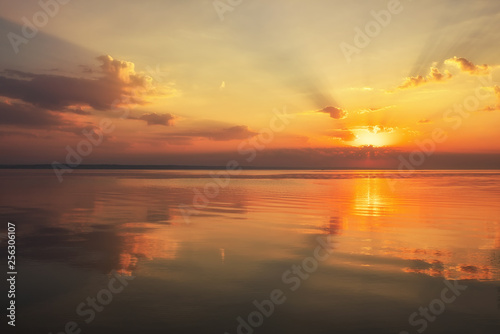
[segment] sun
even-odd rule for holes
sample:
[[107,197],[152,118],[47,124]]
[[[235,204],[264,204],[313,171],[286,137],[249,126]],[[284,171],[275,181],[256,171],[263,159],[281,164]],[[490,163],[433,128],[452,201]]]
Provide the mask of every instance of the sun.
[[389,145],[391,141],[390,140],[389,135],[386,133],[374,133],[367,131],[363,131],[356,134],[357,138],[357,139],[353,141],[353,144],[357,146],[371,146],[378,147],[385,146]]

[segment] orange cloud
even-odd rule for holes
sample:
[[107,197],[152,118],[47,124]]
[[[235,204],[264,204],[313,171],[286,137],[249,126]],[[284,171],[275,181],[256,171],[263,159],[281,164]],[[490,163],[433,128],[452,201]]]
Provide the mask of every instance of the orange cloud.
[[145,85],[148,80],[146,80],[146,77],[139,75],[135,73],[135,66],[133,63],[112,58],[112,57],[108,55],[96,57],[102,63],[100,67],[102,71],[102,73],[106,74],[109,78],[114,78],[118,80],[126,83],[130,83],[134,82],[140,85]]
[[330,117],[338,120],[340,119],[344,119],[347,117],[348,113],[347,111],[341,108],[330,106],[327,107],[323,108],[323,109],[318,111],[318,112],[331,114],[330,115]]
[[398,87],[398,89],[406,89],[420,86],[428,83],[435,82],[443,82],[452,78],[452,74],[448,71],[441,73],[436,67],[431,67],[429,74],[425,77],[419,75],[415,77],[407,77],[403,84]]
[[432,121],[428,119],[421,119],[423,120],[419,120],[418,123],[421,124],[427,124],[432,123]]
[[387,110],[394,107],[395,106],[385,106],[387,107],[373,108],[367,108],[359,110],[359,114],[373,113],[376,112]]
[[488,75],[490,72],[490,68],[487,64],[481,65],[476,65],[464,58],[454,57],[449,59],[445,60],[445,64],[453,65],[458,67],[461,71],[468,73],[472,75]]
[[377,125],[373,126],[368,126],[367,128],[369,132],[377,134],[378,133],[390,133],[394,132],[394,128],[390,127],[386,127],[381,125]]
[[335,139],[338,139],[346,142],[350,142],[356,140],[357,138],[357,136],[351,131],[347,129],[343,129],[339,130],[334,130],[329,132],[328,135],[329,136]]
[[482,109],[482,111],[493,111],[500,110],[500,87],[495,85],[493,88],[493,90],[497,98],[497,104],[494,106],[488,106]]

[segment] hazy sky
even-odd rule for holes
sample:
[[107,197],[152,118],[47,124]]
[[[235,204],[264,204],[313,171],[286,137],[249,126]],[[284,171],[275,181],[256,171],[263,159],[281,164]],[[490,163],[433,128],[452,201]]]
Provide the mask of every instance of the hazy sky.
[[[224,0],[149,1],[115,0],[72,0],[12,1],[0,0],[0,163],[40,163],[65,162],[69,147],[81,153],[82,163],[223,164],[229,157],[242,160],[242,164],[305,166],[392,166],[398,155],[421,151],[425,154],[436,151],[433,156],[464,157],[471,153],[497,157],[500,152],[500,57],[500,1],[433,0],[370,1]],[[94,143],[90,143],[85,134],[94,138]]]

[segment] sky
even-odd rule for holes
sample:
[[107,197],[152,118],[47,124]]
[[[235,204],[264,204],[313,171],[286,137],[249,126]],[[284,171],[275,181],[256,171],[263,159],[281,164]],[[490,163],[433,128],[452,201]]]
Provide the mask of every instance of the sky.
[[500,43],[500,2],[493,0],[467,1],[463,0],[309,1],[287,0],[188,0],[184,1],[76,0],[0,1],[0,164],[123,164],[224,165],[233,160],[244,166],[338,168],[500,168]]

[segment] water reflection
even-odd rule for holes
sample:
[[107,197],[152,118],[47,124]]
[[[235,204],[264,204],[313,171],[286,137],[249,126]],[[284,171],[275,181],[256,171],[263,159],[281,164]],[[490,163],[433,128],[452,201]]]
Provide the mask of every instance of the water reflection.
[[355,188],[353,203],[354,201],[353,212],[358,215],[373,217],[377,217],[393,213],[395,209],[394,206],[393,194],[390,188],[390,184],[384,179],[374,178],[355,179],[354,190]]
[[[378,295],[392,301],[390,308],[412,309],[419,300],[411,291],[416,291],[436,278],[461,279],[489,282],[500,282],[500,207],[500,176],[495,174],[461,173],[425,173],[400,180],[393,191],[383,172],[304,172],[291,174],[283,172],[247,172],[236,179],[186,224],[178,205],[192,203],[195,189],[202,189],[209,178],[208,172],[145,172],[110,172],[76,171],[62,184],[56,183],[50,172],[1,172],[0,216],[3,221],[16,221],[19,227],[19,246],[21,262],[71,268],[87,275],[106,274],[114,270],[148,280],[137,300],[144,297],[144,289],[151,286],[169,296],[177,290],[185,294],[196,293],[205,298],[199,311],[189,308],[187,299],[178,299],[183,313],[207,312],[207,316],[234,319],[250,299],[279,283],[284,269],[310,255],[317,236],[330,235],[335,239],[335,256],[322,264],[322,268],[308,284],[317,299],[300,294],[287,312],[306,312],[310,309],[322,314],[321,308],[344,315],[347,320],[354,316],[353,310],[332,301],[332,294],[349,305],[351,299],[361,304],[379,303]],[[160,322],[161,316],[152,307],[167,307],[150,290],[148,315],[142,315],[154,323]],[[175,328],[181,333],[186,324],[179,322]],[[369,316],[374,324],[384,315]],[[169,322],[177,323],[174,313]],[[42,287],[36,282],[30,282],[33,286]],[[402,314],[403,324],[408,315]],[[359,291],[370,290],[368,295]]]
[[[291,249],[304,244],[303,234],[331,234],[339,237],[339,252],[402,259],[409,262],[401,271],[451,278],[489,280],[498,279],[498,263],[492,262],[500,247],[500,233],[497,204],[500,194],[489,187],[483,191],[478,187],[473,187],[475,202],[469,193],[456,189],[462,185],[441,188],[440,184],[447,181],[434,178],[400,180],[400,187],[393,192],[385,178],[361,177],[315,181],[294,178],[289,180],[278,176],[271,180],[255,180],[237,179],[193,219],[193,226],[186,226],[178,209],[179,204],[192,203],[195,188],[203,189],[205,178],[148,179],[147,172],[139,178],[122,174],[117,178],[88,175],[72,178],[63,185],[55,184],[48,174],[46,179],[41,171],[35,172],[38,186],[34,187],[23,174],[21,181],[3,175],[2,218],[25,223],[26,253],[38,258],[55,261],[63,258],[75,265],[95,266],[107,271],[113,269],[129,272],[140,267],[140,262],[158,259],[174,259],[185,242],[214,243],[214,249],[224,249],[228,252],[249,252],[237,244],[235,249],[219,247],[236,236],[247,239],[243,244],[251,244],[258,239],[261,247],[265,245],[267,257],[287,257],[280,248],[286,245]],[[500,182],[496,175],[488,182]]]

